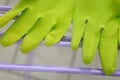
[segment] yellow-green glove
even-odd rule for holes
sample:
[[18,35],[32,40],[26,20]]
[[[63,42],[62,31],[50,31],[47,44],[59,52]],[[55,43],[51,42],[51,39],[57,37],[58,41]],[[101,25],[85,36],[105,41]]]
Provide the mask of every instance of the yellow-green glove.
[[22,12],[21,14],[8,30],[4,33],[0,41],[3,47],[4,46],[9,46],[16,42],[18,40],[23,36],[25,35],[25,36],[22,42],[20,48],[21,46],[21,51],[24,53],[26,53],[32,50],[37,46],[38,46],[41,41],[45,38],[45,44],[46,46],[50,46],[55,44],[62,38],[66,31],[69,26],[70,23],[72,19],[74,6],[74,0],[20,0],[20,1],[17,5],[4,15],[0,18],[0,27],[4,26],[7,23],[14,17],[21,12]]
[[103,68],[103,69],[106,73],[107,74],[112,74],[116,67],[116,63],[118,50],[117,51],[118,47],[118,41],[120,44],[120,0],[114,0],[112,4],[114,5],[112,7],[115,13],[113,16],[113,18],[108,21],[106,25],[101,32],[99,47],[99,52],[100,58]]
[[[113,19],[115,16],[115,12],[113,6],[113,1],[115,0],[76,0],[76,4],[74,16],[73,22],[72,39],[71,46],[73,50],[76,50],[78,47],[82,37],[83,37],[82,52],[82,57],[85,64],[89,64],[93,59],[96,52],[96,50],[99,44],[99,41],[101,41],[100,46],[100,54],[101,62],[103,69],[105,73],[105,74],[110,75],[114,72],[116,62],[117,48],[117,35],[116,24],[113,26],[114,25],[113,23],[115,23]],[[100,36],[102,36],[102,39],[100,39]],[[100,35],[101,31],[103,33]],[[112,27],[112,26],[115,28],[109,28]],[[103,49],[103,47],[105,48],[107,49]],[[101,40],[104,39],[106,40]],[[113,21],[111,21],[112,19]],[[114,32],[111,32],[112,31]],[[105,36],[107,37],[104,37]],[[110,41],[107,41],[108,40]]]

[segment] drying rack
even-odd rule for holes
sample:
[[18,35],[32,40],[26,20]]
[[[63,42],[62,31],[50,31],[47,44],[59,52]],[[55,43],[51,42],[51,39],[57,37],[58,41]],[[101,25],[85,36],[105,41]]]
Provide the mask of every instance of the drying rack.
[[[76,74],[85,74],[94,75],[98,75],[105,76],[102,70],[103,69],[99,69],[85,68],[81,68],[65,67],[53,66],[49,66],[33,65],[31,63],[33,58],[34,52],[30,52],[27,56],[27,63],[25,64],[6,64],[0,63],[0,70],[16,71],[25,71],[26,73],[25,80],[30,80],[30,73],[33,72],[44,72],[57,73],[61,73]],[[70,45],[70,37],[66,36],[67,37],[63,37],[61,41],[57,44],[54,46],[58,47],[62,47],[60,46],[65,47],[69,47]],[[12,8],[10,7],[12,6],[0,6],[0,11],[7,11]],[[120,76],[120,70],[116,70],[112,76]],[[21,42],[21,40],[20,40],[15,44],[20,44]],[[42,46],[44,45],[43,42],[39,45]],[[0,14],[1,17],[3,15],[1,14]],[[0,36],[2,35],[1,33]],[[81,43],[80,46],[81,48]]]

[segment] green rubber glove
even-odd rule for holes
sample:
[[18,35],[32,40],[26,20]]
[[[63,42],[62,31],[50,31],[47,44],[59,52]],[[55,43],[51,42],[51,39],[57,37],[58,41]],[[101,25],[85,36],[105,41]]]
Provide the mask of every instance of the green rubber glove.
[[45,39],[45,44],[46,46],[50,46],[56,44],[63,36],[67,30],[71,22],[73,17],[74,1],[75,0],[20,0],[20,1],[17,5],[4,15],[0,18],[0,27],[4,26],[7,23],[14,17],[20,13],[22,14],[17,18],[17,19],[11,26],[3,35],[0,41],[2,45],[6,47],[11,45],[13,44],[23,36],[24,36],[24,38],[20,46],[23,53],[27,53],[32,50],[37,46],[38,46],[43,39]]
[[[73,24],[72,37],[71,46],[73,50],[76,50],[78,47],[80,43],[82,36],[83,38],[82,50],[82,54],[83,62],[86,64],[90,64],[93,59],[95,55],[97,47],[98,47],[99,43],[99,41],[101,41],[100,46],[100,54],[101,62],[103,69],[105,73],[105,74],[110,75],[114,72],[116,62],[117,48],[117,34],[116,27],[112,28],[109,27],[112,27],[114,24],[113,25],[114,21],[113,18],[115,17],[115,12],[113,8],[113,1],[115,0],[76,0],[76,6],[74,15]],[[100,39],[100,36],[102,36],[104,40]],[[102,34],[103,35],[100,35],[101,31],[103,31]],[[108,26],[107,27],[107,28],[104,27]],[[113,20],[113,21],[109,21],[112,20]],[[111,32],[112,31],[114,32]],[[104,37],[105,36],[107,37]],[[110,41],[107,41],[108,40]]]
[[120,44],[120,0],[114,0],[113,3],[113,9],[115,13],[114,16],[114,18],[109,20],[106,25],[101,32],[99,47],[99,52],[100,58],[103,68],[103,70],[107,73],[105,74],[111,75],[115,69],[116,68],[116,64],[118,49],[117,51],[118,47],[118,41]]

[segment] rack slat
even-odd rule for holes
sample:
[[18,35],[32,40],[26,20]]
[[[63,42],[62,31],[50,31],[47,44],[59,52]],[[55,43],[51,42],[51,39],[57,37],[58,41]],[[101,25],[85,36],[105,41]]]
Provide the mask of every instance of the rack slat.
[[[96,75],[100,75],[104,76],[104,74],[101,69],[97,69],[85,68],[76,68],[66,67],[62,67],[48,66],[42,66],[38,65],[40,66],[36,65],[29,65],[23,64],[25,65],[15,64],[0,64],[0,70],[8,70],[12,71],[10,70],[15,71],[23,71],[38,72],[43,72],[58,73],[62,73],[77,74],[85,74]],[[120,70],[116,70],[114,74],[112,75],[115,76],[120,76]]]

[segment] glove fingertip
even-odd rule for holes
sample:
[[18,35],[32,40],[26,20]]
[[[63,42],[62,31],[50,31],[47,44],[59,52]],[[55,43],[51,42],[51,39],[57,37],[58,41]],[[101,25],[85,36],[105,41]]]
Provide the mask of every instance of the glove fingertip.
[[47,36],[44,43],[46,47],[49,47],[57,43],[57,41],[51,36]]
[[114,67],[104,67],[103,70],[104,74],[108,76],[110,76],[114,73],[115,69]]
[[84,64],[90,64],[93,60],[96,52],[94,51],[97,49],[93,49],[89,48],[88,50],[88,46],[84,46],[83,44],[82,49],[82,57]]
[[72,42],[71,45],[71,49],[75,51],[76,50],[77,50],[79,45],[76,43]]
[[8,40],[4,39],[0,39],[0,44],[4,47],[8,47],[9,43],[8,44]]
[[27,44],[23,43],[20,45],[20,51],[24,54],[28,54],[31,50],[32,49],[30,45],[31,44]]
[[20,51],[24,54],[28,54],[29,53],[29,49],[24,46],[20,46]]
[[29,37],[25,37],[22,42],[20,46],[20,51],[25,54],[29,53],[32,49],[33,51],[35,41]]
[[93,57],[91,56],[85,55],[81,56],[83,57],[83,60],[84,64],[90,64],[92,61]]
[[0,28],[1,28],[8,22],[4,21],[6,20],[1,17],[0,20]]
[[7,47],[13,44],[19,39],[19,35],[18,35],[13,32],[8,33],[10,34],[5,34],[7,33],[3,34],[3,35],[0,40],[1,45],[5,47]]
[[87,65],[91,63],[91,60],[87,59],[86,59],[82,61],[84,62],[83,63]]

